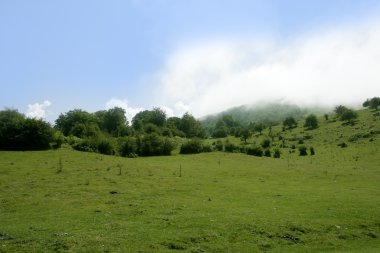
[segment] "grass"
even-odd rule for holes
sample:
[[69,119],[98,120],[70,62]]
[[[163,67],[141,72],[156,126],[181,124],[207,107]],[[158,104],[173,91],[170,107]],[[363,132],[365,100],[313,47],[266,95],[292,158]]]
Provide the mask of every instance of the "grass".
[[[342,126],[341,122],[326,122],[319,119],[321,124],[318,129],[306,131],[301,127],[281,133],[281,126],[274,127],[273,131],[286,137],[286,146],[297,145],[297,139],[306,135],[313,136],[302,145],[314,147],[316,155],[303,157],[288,152],[289,148],[281,148],[281,159],[249,156],[242,154],[216,152],[194,155],[176,155],[168,157],[152,157],[131,159],[80,152],[65,149],[36,152],[0,152],[0,252],[380,252],[380,158],[379,153],[380,135],[361,137],[354,141],[348,141],[354,134],[380,130],[379,120],[368,109],[360,113],[359,122],[353,126]],[[260,143],[265,136],[265,131],[262,135],[248,141]],[[343,149],[336,145],[345,141],[349,146]],[[279,146],[281,142],[275,138],[273,145]],[[57,174],[57,163],[61,170]]]

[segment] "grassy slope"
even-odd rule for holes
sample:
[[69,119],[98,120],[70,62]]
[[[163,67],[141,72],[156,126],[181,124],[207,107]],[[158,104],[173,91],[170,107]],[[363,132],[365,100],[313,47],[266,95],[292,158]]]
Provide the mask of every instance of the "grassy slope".
[[[301,127],[281,134],[288,138],[312,135],[313,139],[305,141],[306,146],[312,145],[316,151],[316,156],[299,157],[296,153],[289,154],[287,149],[282,149],[282,159],[252,157],[242,154],[211,153],[197,155],[128,159],[89,153],[84,153],[63,149],[56,151],[32,152],[0,152],[0,252],[49,252],[54,251],[87,252],[166,252],[174,251],[197,252],[380,252],[380,180],[379,157],[380,135],[360,139],[354,143],[347,140],[356,132],[364,133],[374,130],[380,130],[380,119],[373,121],[372,113],[366,110],[360,113],[359,122],[354,126],[342,126],[340,122],[326,122],[321,119],[321,128],[305,132]],[[62,158],[63,172],[56,174],[59,158]],[[349,146],[343,149],[335,145],[345,141]],[[272,131],[279,133],[281,127],[275,127]],[[178,177],[180,166],[182,170],[182,177]],[[289,147],[293,142],[287,141]]]

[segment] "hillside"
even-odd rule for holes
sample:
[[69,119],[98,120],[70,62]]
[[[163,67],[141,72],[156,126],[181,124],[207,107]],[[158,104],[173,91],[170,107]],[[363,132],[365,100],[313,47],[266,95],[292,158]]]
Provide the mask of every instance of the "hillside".
[[244,125],[247,125],[252,122],[255,123],[279,123],[283,121],[287,116],[292,116],[297,119],[301,119],[310,113],[314,113],[320,115],[327,112],[331,112],[333,108],[323,107],[300,107],[294,104],[274,103],[268,103],[260,105],[245,105],[237,107],[232,108],[214,115],[207,116],[201,119],[202,123],[207,130],[215,126],[216,122],[225,115],[231,115],[233,119],[239,122]]
[[[226,137],[232,143],[243,146],[260,145],[264,139],[271,139],[271,150],[278,148],[282,154],[280,158],[250,156],[242,153],[213,152],[194,155],[179,155],[137,158],[132,159],[75,151],[67,146],[57,150],[26,152],[0,151],[0,235],[1,243],[0,252],[380,252],[380,188],[378,183],[380,179],[380,118],[379,113],[366,109],[358,112],[358,119],[354,125],[345,124],[330,115],[328,121],[323,117],[318,118],[319,127],[313,130],[304,130],[303,121],[298,121],[298,127],[284,131],[279,125],[251,137],[246,142],[234,137]],[[299,156],[298,149],[300,145],[314,148],[316,155]],[[209,143],[218,141],[210,138]]]

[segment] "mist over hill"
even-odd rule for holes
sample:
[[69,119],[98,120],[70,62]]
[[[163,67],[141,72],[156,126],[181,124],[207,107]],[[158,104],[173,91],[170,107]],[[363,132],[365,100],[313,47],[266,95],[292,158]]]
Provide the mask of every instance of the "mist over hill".
[[307,114],[313,113],[317,115],[321,115],[328,112],[330,112],[334,109],[331,107],[315,106],[313,107],[309,106],[301,107],[297,105],[293,104],[283,103],[265,103],[267,104],[245,105],[231,108],[225,111],[221,112],[217,114],[207,116],[201,119],[201,122],[206,129],[209,129],[215,126],[216,122],[221,118],[226,115],[230,115],[233,119],[243,125],[247,125],[250,123],[268,123],[277,124],[283,121],[286,117],[291,116],[296,119],[300,119],[304,118]]

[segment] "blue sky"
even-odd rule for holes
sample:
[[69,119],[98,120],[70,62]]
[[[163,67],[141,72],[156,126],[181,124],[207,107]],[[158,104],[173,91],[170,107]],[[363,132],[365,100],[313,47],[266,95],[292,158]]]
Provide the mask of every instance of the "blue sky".
[[[235,0],[165,0],[83,1],[14,0],[0,2],[0,108],[10,107],[33,116],[42,117],[52,122],[63,112],[79,107],[91,112],[116,105],[124,107],[130,120],[138,110],[161,106],[171,115],[179,115],[186,111],[201,116],[245,103],[253,103],[268,99],[302,103],[305,96],[316,103],[356,102],[375,92],[380,96],[379,79],[374,73],[379,62],[376,32],[378,31],[379,1],[303,0],[277,1]],[[352,95],[339,99],[340,95],[335,93],[325,100],[319,95],[326,91],[324,84],[336,83],[338,88],[349,80],[355,80],[365,74],[369,92],[357,94],[356,89],[361,89],[363,84],[350,83]],[[313,86],[323,85],[321,89],[315,88],[289,93],[301,89],[293,83],[308,83],[324,73],[321,69],[327,69],[326,77]],[[361,64],[353,67],[346,59],[360,58]],[[363,41],[359,47],[349,41]],[[374,66],[372,71],[360,66]],[[339,50],[331,49],[334,44],[339,45]],[[282,76],[281,80],[275,80],[272,76]],[[357,71],[355,76],[345,76]],[[334,57],[335,52],[339,52],[339,57]],[[322,60],[317,55],[326,55]],[[329,56],[337,62],[331,63]],[[297,72],[303,73],[299,78]]]

